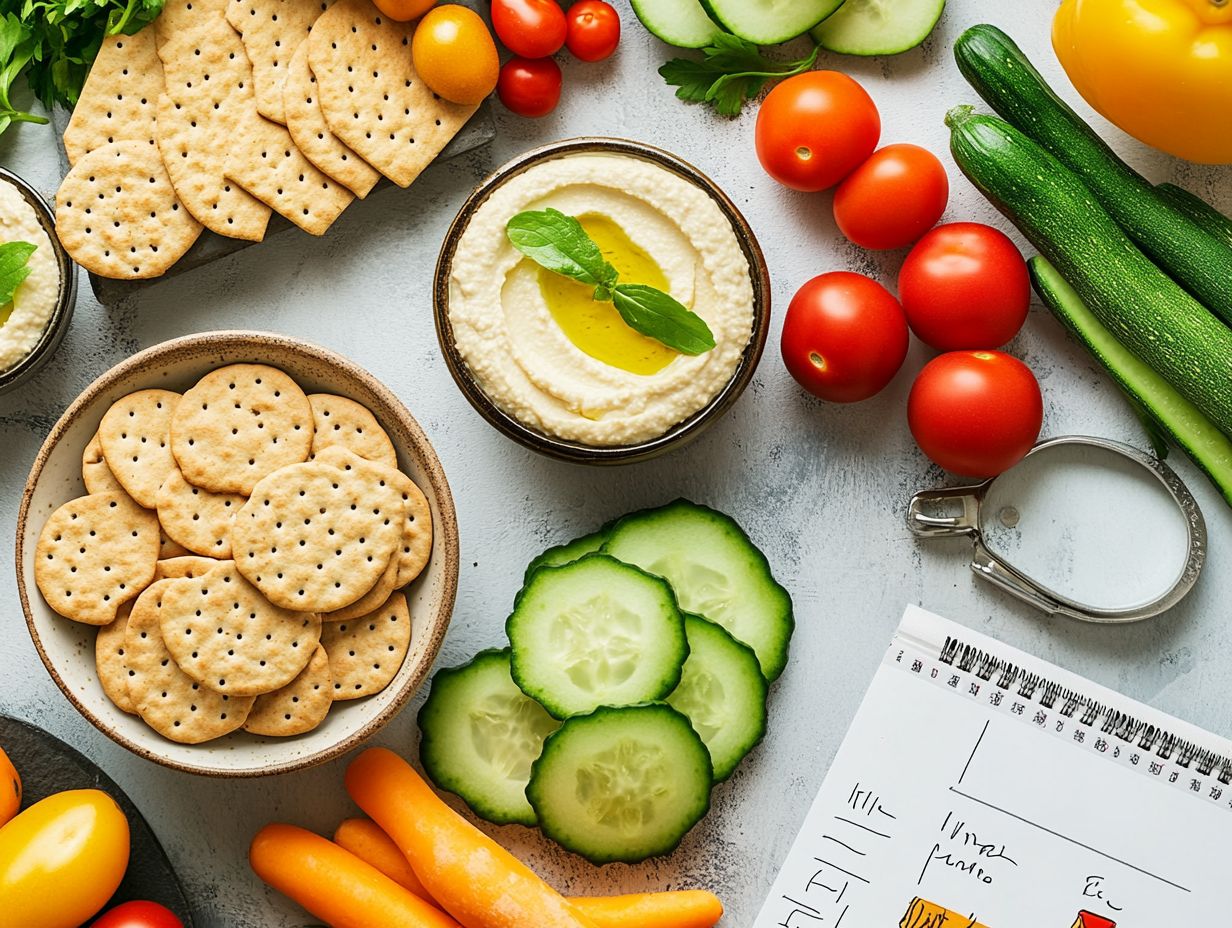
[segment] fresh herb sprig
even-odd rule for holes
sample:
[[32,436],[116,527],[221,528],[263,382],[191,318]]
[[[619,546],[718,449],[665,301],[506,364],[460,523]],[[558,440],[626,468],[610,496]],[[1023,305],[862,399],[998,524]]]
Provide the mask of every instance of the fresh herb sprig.
[[17,288],[30,274],[29,259],[38,246],[24,241],[11,241],[0,245],[0,308],[5,307],[12,302]]
[[161,12],[164,0],[0,0],[0,133],[14,122],[47,123],[47,118],[18,108],[10,99],[14,82],[23,72],[35,96],[48,108],[58,104],[70,107],[76,103],[90,68],[105,37],[121,34],[132,35],[153,21]]
[[612,302],[625,323],[636,331],[686,355],[699,355],[714,348],[716,344],[713,334],[704,320],[663,291],[643,284],[619,282],[618,272],[603,256],[598,246],[589,236],[578,220],[551,208],[541,211],[523,211],[507,222],[506,233],[514,247],[546,269],[594,288],[594,300],[601,302]]
[[767,81],[790,77],[812,69],[818,58],[821,46],[815,46],[810,55],[796,61],[780,61],[764,56],[756,46],[733,35],[720,32],[712,44],[702,49],[703,59],[675,58],[664,64],[658,71],[668,84],[677,87],[676,96],[685,101],[710,104],[722,116],[739,116],[746,101],[760,93]]

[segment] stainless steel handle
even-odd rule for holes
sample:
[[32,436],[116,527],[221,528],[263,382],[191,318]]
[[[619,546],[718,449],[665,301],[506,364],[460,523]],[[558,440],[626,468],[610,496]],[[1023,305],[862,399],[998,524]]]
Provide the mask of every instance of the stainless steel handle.
[[[980,502],[985,483],[980,485],[924,491],[913,495],[907,510],[907,522],[909,530],[917,536],[926,537],[960,536],[978,533]],[[928,515],[929,511],[953,511],[956,503],[961,507],[961,513],[954,515]]]

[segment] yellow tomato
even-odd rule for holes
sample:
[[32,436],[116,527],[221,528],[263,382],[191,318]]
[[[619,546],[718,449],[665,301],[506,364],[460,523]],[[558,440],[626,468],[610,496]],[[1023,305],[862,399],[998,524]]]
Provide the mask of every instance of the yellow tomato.
[[379,10],[389,18],[396,21],[404,22],[417,19],[435,5],[436,0],[373,0]]
[[4,825],[16,815],[20,807],[22,795],[22,786],[20,777],[15,767],[5,752],[0,747],[0,826]]
[[412,44],[412,56],[415,70],[427,86],[440,97],[458,104],[478,104],[495,89],[499,73],[499,58],[495,43],[482,18],[470,9],[454,4],[447,4],[433,9],[421,20],[415,31]]
[[97,789],[62,791],[31,806],[0,829],[0,916],[5,924],[30,928],[76,928],[98,912],[113,894],[126,872],[130,849],[129,825],[123,812],[110,796]]

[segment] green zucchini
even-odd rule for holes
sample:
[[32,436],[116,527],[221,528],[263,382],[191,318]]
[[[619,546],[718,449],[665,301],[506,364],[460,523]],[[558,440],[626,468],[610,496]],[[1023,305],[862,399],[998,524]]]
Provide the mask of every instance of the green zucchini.
[[1017,46],[1004,32],[990,25],[976,25],[961,34],[953,49],[961,72],[988,104],[1011,124],[1035,140],[1081,178],[1096,199],[1148,256],[1222,320],[1232,325],[1232,246],[1216,237],[1157,193],[1149,182],[1123,162],[1075,112],[1056,95]]
[[951,152],[960,169],[1021,231],[1070,283],[1097,319],[1120,341],[1187,398],[1225,434],[1232,436],[1232,332],[1147,258],[1134,245],[1098,203],[1079,178],[1042,147],[1003,120],[993,116],[976,115],[969,106],[952,109],[945,119],[951,130]]
[[1156,186],[1156,191],[1165,199],[1210,233],[1226,243],[1232,249],[1232,219],[1190,191],[1168,183],[1163,183]]
[[1226,501],[1232,504],[1232,442],[1213,425],[1201,411],[1117,340],[1082,301],[1078,294],[1046,259],[1037,256],[1029,259],[1028,266],[1033,285],[1043,302],[1109,373],[1140,410],[1146,413],[1157,427],[1189,456],[1219,490]]

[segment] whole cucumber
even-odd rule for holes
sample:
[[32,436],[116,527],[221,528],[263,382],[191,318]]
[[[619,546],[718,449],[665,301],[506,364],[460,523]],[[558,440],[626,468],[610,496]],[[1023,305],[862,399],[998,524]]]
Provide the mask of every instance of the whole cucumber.
[[1232,324],[1232,248],[1155,191],[1151,184],[1129,166],[1053,91],[1011,38],[995,26],[983,24],[971,27],[955,42],[954,51],[960,71],[988,104],[1008,122],[1043,146],[1079,177],[1103,207],[1149,257],[1226,323]]

